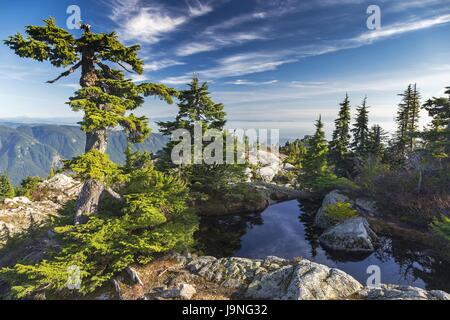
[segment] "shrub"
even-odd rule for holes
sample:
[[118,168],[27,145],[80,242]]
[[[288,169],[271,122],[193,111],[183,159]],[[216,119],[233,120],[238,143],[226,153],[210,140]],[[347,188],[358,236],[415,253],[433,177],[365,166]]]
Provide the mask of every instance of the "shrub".
[[321,176],[319,176],[306,185],[314,191],[321,192],[328,192],[335,189],[343,190],[348,191],[353,191],[359,188],[357,184],[350,180],[346,178],[342,177],[338,177],[332,174]]
[[31,176],[26,178],[21,182],[21,183],[19,187],[17,188],[16,193],[18,196],[22,196],[27,197],[31,199],[34,199],[33,195],[38,189],[39,184],[43,181],[42,178],[35,176]]
[[441,257],[445,260],[450,262],[450,218],[447,216],[443,216],[440,218],[435,218],[431,224],[431,228],[435,236],[434,239],[434,244],[435,248]]
[[9,176],[4,175],[0,175],[0,202],[2,202],[7,198],[13,198],[15,194],[15,191],[13,186],[11,182],[8,177]]
[[152,167],[146,167],[126,175],[127,185],[120,191],[126,203],[119,212],[112,212],[90,218],[86,224],[78,225],[68,225],[54,228],[61,243],[60,251],[52,254],[45,260],[33,265],[19,263],[13,267],[0,269],[0,277],[10,283],[12,295],[17,298],[24,298],[46,292],[63,295],[71,293],[66,287],[72,265],[80,269],[81,282],[80,295],[90,293],[133,263],[148,263],[157,255],[168,251],[186,249],[193,245],[193,234],[197,229],[198,224],[197,217],[185,205],[188,195],[186,185],[177,177],[171,177],[157,171]]
[[351,204],[347,202],[337,202],[339,203],[327,205],[325,209],[325,213],[329,220],[330,220],[335,224],[341,223],[342,222],[348,219],[358,216],[358,212],[352,208],[351,209]]
[[438,236],[450,242],[450,218],[446,216],[442,216],[442,217],[434,219],[431,225],[431,227],[434,233]]
[[244,170],[246,166],[238,164],[233,165],[227,164],[221,164],[219,165],[190,165],[182,169],[181,174],[188,183],[192,196],[197,200],[208,200],[206,199],[221,197],[232,191],[235,185],[241,183],[245,180]]
[[442,170],[436,171],[424,172],[422,179],[422,186],[420,192],[418,190],[418,183],[420,180],[420,174],[414,171],[399,171],[401,172],[392,171],[377,177],[374,180],[374,197],[382,212],[401,220],[420,227],[426,227],[438,216],[450,211],[450,194],[448,191],[448,181],[445,188],[446,173]]
[[361,162],[357,167],[358,175],[356,178],[356,182],[366,191],[372,196],[375,192],[375,187],[374,182],[375,178],[383,175],[388,173],[389,169],[388,165],[384,164],[376,157],[369,157]]

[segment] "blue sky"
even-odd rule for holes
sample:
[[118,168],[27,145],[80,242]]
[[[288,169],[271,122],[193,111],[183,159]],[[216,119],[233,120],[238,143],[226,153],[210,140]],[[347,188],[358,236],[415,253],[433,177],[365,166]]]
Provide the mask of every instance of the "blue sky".
[[[215,100],[223,103],[228,114],[230,127],[279,128],[283,137],[292,137],[312,133],[314,120],[322,113],[328,131],[332,130],[333,120],[336,116],[339,104],[347,91],[355,108],[367,94],[371,112],[371,122],[381,124],[386,130],[393,130],[398,95],[411,83],[417,83],[424,98],[443,94],[444,87],[450,85],[450,0],[381,0],[377,1],[353,0],[164,0],[36,1],[23,0],[6,2],[0,10],[0,39],[5,39],[30,24],[40,24],[42,19],[53,15],[60,26],[65,26],[68,6],[74,3],[80,7],[83,20],[91,25],[96,32],[117,31],[126,44],[141,43],[146,72],[143,76],[130,75],[137,81],[161,82],[181,89],[195,71],[203,81],[210,81],[210,89]],[[5,46],[0,46],[0,118],[72,118],[77,116],[64,103],[77,87],[77,73],[52,86],[44,82],[61,73],[47,64],[18,58]],[[175,106],[167,106],[151,98],[140,112],[149,116],[152,120],[173,116],[177,111]],[[381,30],[369,30],[366,25],[368,6],[374,4],[381,8]],[[428,121],[424,115],[421,123]]]

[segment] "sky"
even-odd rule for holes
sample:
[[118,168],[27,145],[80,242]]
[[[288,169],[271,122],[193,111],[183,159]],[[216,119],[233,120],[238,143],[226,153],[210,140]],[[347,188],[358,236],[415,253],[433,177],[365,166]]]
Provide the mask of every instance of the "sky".
[[[79,6],[83,22],[90,24],[94,32],[116,32],[126,45],[142,44],[140,56],[145,62],[144,75],[128,74],[135,82],[146,81],[162,83],[180,89],[184,89],[194,73],[203,81],[208,81],[213,101],[223,103],[228,116],[230,128],[275,128],[281,130],[280,135],[286,138],[300,137],[314,132],[314,121],[321,114],[329,136],[341,101],[348,92],[354,111],[366,95],[370,109],[370,121],[392,132],[395,128],[394,119],[401,92],[411,83],[416,83],[424,100],[434,96],[443,95],[445,87],[450,85],[450,0],[248,0],[109,0],[87,1],[45,0],[37,1],[26,0],[8,1],[0,8],[0,39],[3,40],[30,25],[41,24],[42,19],[53,16],[59,25],[66,28],[67,8],[71,5]],[[63,72],[47,64],[20,58],[4,45],[0,45],[0,119],[33,120],[70,122],[82,115],[73,112],[65,103],[77,88],[79,74],[75,73],[55,84],[44,83]],[[176,105],[169,106],[151,98],[138,113],[147,115],[153,121],[173,117],[177,111]],[[380,7],[381,24],[379,29],[368,29],[367,22],[369,16],[367,9],[371,4]],[[426,114],[422,114],[422,126],[428,122]],[[77,30],[70,30],[77,36],[81,33]]]

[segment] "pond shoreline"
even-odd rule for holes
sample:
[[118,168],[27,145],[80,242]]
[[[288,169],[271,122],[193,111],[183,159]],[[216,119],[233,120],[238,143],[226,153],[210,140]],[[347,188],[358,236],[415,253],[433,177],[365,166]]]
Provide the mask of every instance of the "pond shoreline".
[[[311,212],[304,212],[302,204],[295,200],[281,202],[270,206],[262,212],[256,213],[208,217],[202,217],[200,229],[196,236],[198,243],[197,252],[201,255],[211,255],[219,258],[223,257],[262,258],[273,255],[288,259],[298,256],[335,268],[343,270],[363,282],[367,279],[366,268],[371,265],[380,265],[383,273],[383,282],[404,285],[411,285],[423,288],[430,286],[434,289],[450,290],[450,279],[442,269],[447,263],[441,264],[441,259],[429,258],[430,251],[416,241],[407,238],[399,239],[395,235],[386,237],[384,233],[379,232],[383,242],[382,246],[373,253],[369,253],[365,255],[356,255],[334,252],[322,247],[318,241],[320,233],[313,223],[314,217]],[[428,271],[437,273],[428,274]]]

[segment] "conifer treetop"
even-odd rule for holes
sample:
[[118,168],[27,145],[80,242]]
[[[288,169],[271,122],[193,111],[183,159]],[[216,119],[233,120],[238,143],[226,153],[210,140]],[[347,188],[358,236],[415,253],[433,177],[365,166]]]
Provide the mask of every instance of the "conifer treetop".
[[[139,117],[129,112],[144,104],[144,97],[155,96],[168,103],[173,103],[173,97],[177,95],[177,91],[161,84],[147,83],[136,84],[131,80],[125,78],[125,72],[143,73],[143,61],[138,58],[139,45],[125,46],[120,42],[116,33],[94,33],[88,24],[82,25],[83,35],[78,38],[56,25],[55,19],[49,18],[44,20],[44,26],[26,26],[25,31],[25,36],[19,33],[8,38],[5,42],[19,57],[29,58],[42,62],[47,61],[56,67],[70,67],[56,78],[47,82],[53,83],[73,73],[81,67],[82,73],[80,80],[81,89],[77,91],[68,103],[74,111],[84,111],[84,117],[80,127],[86,132],[111,128],[121,125],[125,129],[131,142],[141,142],[150,134],[147,117]],[[113,68],[114,64],[120,67],[119,71]]]

